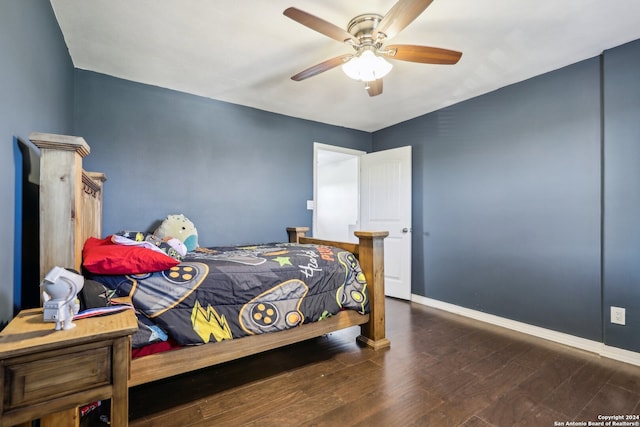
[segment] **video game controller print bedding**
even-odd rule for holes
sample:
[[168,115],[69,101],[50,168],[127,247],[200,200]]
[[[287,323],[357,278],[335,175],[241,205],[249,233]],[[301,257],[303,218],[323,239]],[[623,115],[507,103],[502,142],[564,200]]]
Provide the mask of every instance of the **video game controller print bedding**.
[[364,314],[369,312],[366,280],[354,255],[341,249],[326,246],[277,243],[257,246],[202,248],[188,253],[177,267],[160,272],[122,276],[99,275],[92,277],[114,291],[120,296],[130,296],[137,310],[161,328],[178,343],[184,345],[199,344],[288,329],[304,323],[319,321],[344,309],[353,309]]

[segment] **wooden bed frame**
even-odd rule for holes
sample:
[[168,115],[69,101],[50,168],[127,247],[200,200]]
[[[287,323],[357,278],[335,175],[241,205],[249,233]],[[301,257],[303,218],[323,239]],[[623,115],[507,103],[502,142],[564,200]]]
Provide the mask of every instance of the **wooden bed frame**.
[[[287,229],[290,242],[317,243],[340,247],[353,252],[358,258],[368,283],[370,304],[370,315],[362,315],[348,309],[325,320],[276,333],[256,335],[218,343],[213,346],[192,346],[131,360],[129,386],[135,386],[240,358],[323,335],[333,331],[356,325],[361,325],[361,334],[356,340],[376,350],[391,346],[385,335],[384,274],[384,242],[387,232],[356,232],[359,244],[321,240],[305,237],[308,227],[293,227]],[[90,153],[90,146],[80,137],[38,133],[33,133],[28,137],[40,150],[40,279],[54,266],[72,267],[80,271],[82,259],[82,247],[88,237],[102,237],[101,221],[103,184],[106,179],[105,174],[84,172],[81,160]]]

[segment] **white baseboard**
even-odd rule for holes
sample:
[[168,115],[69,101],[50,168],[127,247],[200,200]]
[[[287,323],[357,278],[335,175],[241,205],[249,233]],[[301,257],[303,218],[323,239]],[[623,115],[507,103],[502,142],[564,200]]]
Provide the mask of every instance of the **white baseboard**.
[[603,357],[635,365],[640,366],[640,353],[609,346],[599,342],[574,336],[569,334],[559,332],[517,321],[440,301],[418,295],[412,294],[411,301],[420,304],[438,309],[494,325],[548,340],[597,354]]

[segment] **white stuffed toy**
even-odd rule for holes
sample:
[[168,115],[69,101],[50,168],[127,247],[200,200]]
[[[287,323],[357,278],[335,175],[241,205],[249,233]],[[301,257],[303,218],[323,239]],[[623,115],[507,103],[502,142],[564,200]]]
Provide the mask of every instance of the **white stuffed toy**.
[[154,235],[161,239],[171,238],[175,238],[181,241],[186,247],[187,251],[194,251],[198,246],[198,236],[196,227],[191,221],[182,214],[178,214],[174,215],[168,215],[163,221],[159,227],[154,231]]

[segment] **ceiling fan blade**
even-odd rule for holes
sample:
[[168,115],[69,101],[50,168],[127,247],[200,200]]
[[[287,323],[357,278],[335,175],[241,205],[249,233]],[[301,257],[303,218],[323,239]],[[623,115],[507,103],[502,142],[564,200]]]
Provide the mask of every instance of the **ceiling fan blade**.
[[383,18],[375,29],[374,38],[375,39],[378,33],[383,33],[389,39],[395,36],[403,29],[412,22],[431,4],[433,0],[399,0],[389,11]]
[[345,54],[340,56],[329,59],[306,69],[302,71],[291,77],[292,80],[296,81],[300,81],[316,75],[329,70],[345,63],[350,60],[353,56],[353,54]]
[[383,89],[383,80],[381,79],[377,79],[377,80],[366,82],[366,88],[368,93],[370,97],[376,96],[382,93]]
[[346,42],[350,40],[354,42],[358,42],[347,31],[335,25],[315,16],[294,7],[288,7],[283,13],[284,15],[301,24],[307,27],[331,38],[340,42]]
[[462,55],[461,52],[433,47],[412,45],[390,45],[385,47],[385,49],[379,52],[390,58],[398,60],[422,63],[435,64],[456,64]]

